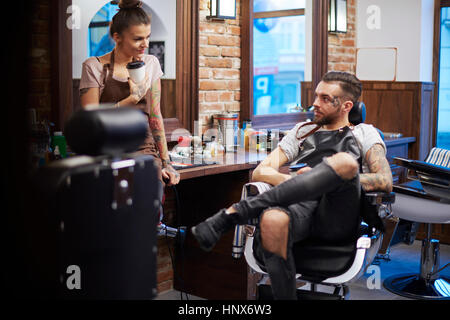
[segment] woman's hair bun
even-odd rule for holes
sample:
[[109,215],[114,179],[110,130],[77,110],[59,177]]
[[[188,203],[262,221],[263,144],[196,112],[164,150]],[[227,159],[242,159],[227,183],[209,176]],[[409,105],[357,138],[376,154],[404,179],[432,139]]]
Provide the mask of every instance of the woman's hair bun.
[[116,4],[118,5],[120,9],[129,9],[138,8],[142,6],[142,1],[138,0],[123,0],[117,1],[117,0],[115,1],[111,1],[111,4]]
[[128,28],[133,25],[140,25],[142,24],[147,25],[151,25],[151,19],[150,15],[146,13],[144,9],[142,8],[143,2],[138,0],[122,0],[118,1],[111,1],[112,4],[118,4],[119,8],[118,12],[113,16],[111,23],[109,32],[113,38],[115,33],[122,34],[122,32]]

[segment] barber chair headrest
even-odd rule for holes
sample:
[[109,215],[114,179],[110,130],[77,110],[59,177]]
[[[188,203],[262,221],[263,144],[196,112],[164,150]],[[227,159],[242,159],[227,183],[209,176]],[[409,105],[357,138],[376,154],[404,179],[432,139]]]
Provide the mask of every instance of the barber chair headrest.
[[352,108],[349,114],[349,122],[353,124],[353,125],[357,125],[361,123],[364,123],[366,118],[366,108],[364,103],[362,102],[357,102]]
[[[361,123],[364,123],[366,118],[366,108],[364,103],[362,102],[357,102],[352,108],[349,114],[349,122],[353,124],[353,125],[357,125]],[[377,128],[376,129],[380,135],[380,136],[384,142],[385,138],[385,137],[382,131]]]
[[75,153],[93,156],[104,155],[115,156],[124,153],[136,151],[138,147],[142,145],[147,135],[148,125],[147,117],[141,111],[126,107],[119,108],[106,108],[91,110],[79,110],[73,114],[66,124],[64,132],[69,146]]

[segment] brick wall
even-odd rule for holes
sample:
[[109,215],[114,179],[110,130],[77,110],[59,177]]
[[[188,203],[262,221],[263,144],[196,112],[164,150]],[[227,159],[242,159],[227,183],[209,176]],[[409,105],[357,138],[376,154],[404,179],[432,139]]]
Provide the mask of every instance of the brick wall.
[[205,18],[210,14],[209,5],[210,0],[200,0],[199,8],[200,12],[199,31],[199,122],[203,129],[207,128],[212,122],[212,115],[226,111],[235,112],[240,110],[240,65],[241,61],[240,42],[240,0],[237,1],[237,20],[212,21]]
[[355,73],[356,71],[356,0],[349,0],[347,3],[347,33],[329,34],[328,39],[328,71],[345,71]]
[[174,274],[172,264],[172,258],[174,258],[174,240],[171,238],[160,237],[158,238],[157,269],[157,289],[159,293],[169,290],[173,288],[173,284]]
[[37,115],[39,120],[50,119],[51,109],[51,82],[50,31],[50,0],[35,0],[32,15],[32,33],[31,40],[32,42],[30,54],[30,80],[29,107],[37,109]]

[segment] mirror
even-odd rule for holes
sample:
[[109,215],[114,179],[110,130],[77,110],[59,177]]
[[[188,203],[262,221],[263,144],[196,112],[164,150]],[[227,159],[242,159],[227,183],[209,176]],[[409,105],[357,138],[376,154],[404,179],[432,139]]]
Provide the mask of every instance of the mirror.
[[[154,54],[159,58],[164,74],[161,80],[162,89],[161,96],[161,109],[163,114],[167,140],[171,140],[171,132],[178,128],[184,128],[192,131],[194,121],[197,117],[198,99],[198,0],[175,0],[157,1],[143,0],[143,8],[152,15],[152,34],[150,38],[150,54]],[[54,117],[57,126],[62,127],[65,121],[71,113],[81,107],[78,91],[82,62],[90,56],[98,56],[104,54],[97,50],[101,42],[108,43],[108,21],[115,13],[115,8],[111,8],[108,0],[51,0],[56,16],[54,20],[54,33],[59,44],[52,50],[56,57],[54,64],[55,73],[58,77],[58,85],[54,92]],[[113,49],[104,44],[105,53]],[[72,79],[70,87],[67,79]]]

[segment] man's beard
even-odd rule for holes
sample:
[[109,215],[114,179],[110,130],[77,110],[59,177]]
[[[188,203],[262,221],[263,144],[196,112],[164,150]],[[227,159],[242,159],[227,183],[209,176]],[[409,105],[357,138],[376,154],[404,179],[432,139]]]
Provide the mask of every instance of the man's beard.
[[314,123],[320,126],[329,125],[334,123],[339,119],[340,109],[340,107],[336,112],[326,115],[319,119],[314,118],[313,123]]

